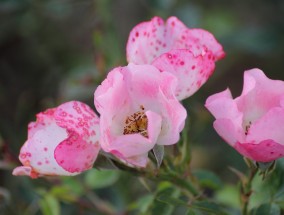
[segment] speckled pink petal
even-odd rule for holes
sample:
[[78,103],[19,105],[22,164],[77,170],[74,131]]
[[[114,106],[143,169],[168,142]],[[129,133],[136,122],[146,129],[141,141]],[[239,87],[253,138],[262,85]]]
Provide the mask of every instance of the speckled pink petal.
[[62,168],[71,173],[78,173],[82,172],[91,168],[98,154],[100,148],[98,143],[94,144],[89,143],[83,140],[78,133],[77,133],[73,131],[69,131],[68,138],[61,142],[56,148],[54,152],[55,159]]
[[206,52],[204,55],[194,56],[192,52],[188,50],[173,50],[161,55],[160,57],[156,58],[152,64],[156,67],[162,72],[166,71],[171,73],[177,77],[179,82],[178,86],[175,93],[176,97],[180,100],[182,100],[190,96],[196,92],[207,80],[211,75],[215,68],[215,64],[213,58],[212,52]]
[[[179,39],[182,41],[175,40],[181,44],[184,43],[186,44],[185,47],[186,48],[193,52],[195,56],[204,54],[204,53],[209,51],[213,54],[212,59],[215,61],[219,60],[225,57],[225,52],[224,52],[222,47],[211,33],[205,30],[201,29],[188,29],[183,33]],[[181,48],[185,46],[180,45],[176,44],[178,45],[174,45],[175,48]]]
[[63,141],[59,143],[55,150],[54,155],[57,162],[62,167],[67,171],[72,173],[76,172],[78,173],[91,168],[98,154],[100,148],[99,145],[99,119],[90,107],[83,103],[77,101],[73,101],[62,104],[58,107],[54,115],[57,123],[61,128],[66,128],[68,134],[68,138]]
[[270,162],[284,156],[284,145],[277,143],[272,140],[265,140],[261,142],[256,144],[248,142],[249,143],[241,143],[237,142],[235,145],[235,149],[241,154],[255,161],[262,162]]
[[128,40],[126,49],[127,51],[127,58],[128,62],[131,62],[137,64],[149,64],[157,57],[163,53],[169,50],[166,38],[166,29],[163,20],[159,17],[155,17],[150,21],[141,23],[134,27],[130,33]]
[[[68,176],[75,175],[91,167],[99,151],[99,143],[98,145],[99,133],[98,118],[92,110],[86,105],[80,102],[73,101],[71,102],[65,103],[56,108],[48,109],[47,111],[37,114],[37,121],[29,124],[28,139],[22,147],[20,152],[19,159],[24,166],[16,168],[13,173],[16,175],[28,175],[34,178],[47,175],[66,175]],[[65,147],[64,142],[73,145]],[[72,165],[71,169],[66,167],[66,165]],[[76,145],[76,151],[71,147]]]
[[214,60],[222,59],[225,55],[221,45],[218,43],[212,34],[204,30],[200,29],[189,29],[179,20],[175,17],[171,17],[165,22],[159,17],[155,17],[150,21],[141,23],[133,28],[133,29],[130,33],[127,45],[127,58],[128,62],[132,62],[138,64],[150,64],[154,59],[162,54],[174,49],[187,49],[191,51],[195,56],[202,55],[208,51],[212,51]]
[[21,148],[19,158],[23,165],[32,169],[31,172],[36,172],[40,175],[73,175],[60,167],[54,158],[54,151],[57,145],[62,141],[67,138],[67,133],[65,129],[58,126],[55,121],[53,115],[54,112],[48,111],[43,112],[37,115],[37,121],[29,126],[29,133],[32,132],[33,134],[28,136],[30,137]]

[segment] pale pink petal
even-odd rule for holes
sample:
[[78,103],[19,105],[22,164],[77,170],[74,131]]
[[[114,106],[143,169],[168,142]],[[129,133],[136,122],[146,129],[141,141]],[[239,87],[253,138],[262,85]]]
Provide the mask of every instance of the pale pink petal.
[[[160,74],[159,70],[155,67],[151,65],[136,65],[130,63],[128,66],[128,71],[125,71],[124,77],[130,84],[127,85],[129,94],[132,100],[142,101],[145,108],[149,107],[156,109],[150,105],[157,102],[157,97],[161,92],[161,88],[164,95],[168,98],[175,99],[174,93],[176,89],[177,85],[177,80],[175,76],[169,73],[163,73],[163,75]],[[177,100],[176,104],[180,104]]]
[[176,97],[180,100],[182,100],[190,96],[196,92],[207,80],[211,75],[215,68],[215,63],[212,57],[212,52],[207,52],[203,55],[194,56],[192,52],[188,50],[173,50],[161,55],[160,57],[156,58],[152,64],[156,67],[162,72],[166,71],[171,73],[177,77],[179,83],[177,88],[175,92]]
[[284,109],[281,107],[274,107],[269,110],[264,116],[257,120],[253,123],[252,124],[248,130],[248,134],[247,137],[246,142],[248,142],[256,144],[262,141],[271,139],[275,142],[281,145],[284,145],[284,114]]
[[243,141],[244,137],[244,131],[241,126],[236,126],[231,119],[228,119],[223,118],[219,119],[216,119],[213,124],[214,128],[219,135],[220,137],[221,135],[222,139],[232,146],[233,146],[239,141]]
[[255,161],[262,162],[270,162],[284,156],[284,145],[277,143],[272,140],[265,140],[259,143],[255,144],[254,144],[250,142],[246,143],[241,143],[237,142],[234,147],[240,153],[246,157],[247,157]]
[[[16,167],[13,171],[12,174],[16,176],[31,176],[32,168],[29,166],[18,166],[20,167]],[[34,177],[35,178],[38,176]]]
[[125,86],[124,85],[123,75],[121,73],[123,67],[118,67],[109,72],[106,79],[98,86],[94,94],[94,100],[97,111],[101,114],[102,110],[106,112],[113,112],[114,110],[123,111],[129,111],[124,109],[128,109],[129,108],[124,105],[129,103],[128,98],[127,90]]
[[216,119],[228,119],[232,121],[237,126],[238,126],[242,127],[242,123],[243,117],[242,112],[240,112],[235,102],[232,97],[231,93],[229,89],[226,89],[225,91],[209,96],[206,101],[205,106],[212,114]]
[[162,145],[171,145],[177,143],[180,138],[180,133],[183,129],[185,124],[185,120],[187,116],[187,112],[183,106],[178,104],[176,98],[170,99],[163,95],[159,96],[162,97],[160,100],[162,107],[161,114],[163,117],[163,121],[161,131],[158,139],[157,144]]
[[238,106],[239,110],[244,113],[245,125],[256,120],[263,116],[267,111],[273,107],[280,106],[280,101],[282,100],[284,93],[284,82],[277,80],[272,80],[266,77],[262,71],[258,69],[253,69],[245,72],[244,77],[244,84],[243,91],[240,97],[236,98],[235,100]]
[[220,136],[225,140],[232,146],[237,141],[243,141],[245,137],[245,131],[243,127],[243,114],[239,111],[237,106],[232,97],[230,90],[226,89],[225,91],[215,94],[207,98],[205,106],[212,114],[216,119],[214,123],[214,127]]

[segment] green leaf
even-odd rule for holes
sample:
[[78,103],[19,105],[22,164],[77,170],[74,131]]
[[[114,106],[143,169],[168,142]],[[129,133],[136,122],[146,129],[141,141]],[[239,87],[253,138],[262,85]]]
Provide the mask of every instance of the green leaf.
[[223,186],[222,182],[218,176],[214,173],[206,170],[198,170],[193,172],[194,176],[196,177],[199,182],[199,184],[203,187],[214,189],[214,190],[219,189]]
[[182,200],[175,198],[172,197],[166,194],[162,194],[164,195],[159,195],[157,198],[157,200],[168,204],[171,205],[176,206],[180,206],[180,205],[184,206],[189,207],[188,203]]
[[223,210],[222,206],[221,208],[218,204],[212,202],[206,201],[201,201],[199,202],[195,202],[191,204],[191,207],[204,211],[204,212],[208,212],[212,214],[221,215],[227,215],[227,213]]
[[110,170],[100,170],[92,169],[88,171],[85,176],[85,181],[86,185],[93,189],[95,189],[107,187],[113,184],[117,181],[119,177],[119,173],[118,171]]
[[147,212],[154,200],[154,196],[153,194],[150,194],[146,195],[140,198],[131,204],[129,207],[130,210],[138,209],[141,215],[142,214],[143,214]]
[[240,208],[240,196],[239,189],[237,186],[233,185],[225,185],[222,189],[217,191],[215,195],[215,199],[219,202],[223,204],[227,205],[231,207],[238,208]]
[[162,163],[164,155],[164,146],[162,145],[158,145],[156,144],[153,149],[153,152],[157,162],[157,167],[159,168]]
[[280,215],[281,213],[280,207],[278,205],[274,204],[265,203],[265,204],[260,205],[258,208],[253,210],[252,214],[255,215]]
[[50,194],[46,194],[39,202],[40,207],[43,214],[46,215],[60,215],[60,206],[59,202],[54,196]]

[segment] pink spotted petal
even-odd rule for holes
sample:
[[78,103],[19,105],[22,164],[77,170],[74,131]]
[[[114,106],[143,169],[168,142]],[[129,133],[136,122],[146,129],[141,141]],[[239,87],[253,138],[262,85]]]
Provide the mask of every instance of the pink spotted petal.
[[[32,132],[33,133],[32,137],[28,139],[22,147],[20,151],[19,159],[23,165],[31,168],[33,170],[30,172],[36,172],[41,175],[73,175],[66,171],[60,166],[58,164],[54,158],[54,151],[58,144],[68,137],[67,133],[65,129],[58,126],[55,121],[53,115],[54,114],[49,111],[36,115],[38,120],[34,123],[33,122],[31,127],[29,124],[29,133]],[[41,126],[44,125],[44,127]]]
[[99,118],[89,106],[81,102],[77,101],[72,101],[63,104],[59,106],[56,110],[54,115],[57,123],[60,127],[65,128],[69,131],[69,130],[74,131],[76,131],[77,134],[81,136],[83,140],[88,140],[88,144],[93,144],[98,141],[99,137]]
[[156,58],[165,53],[175,49],[187,49],[191,51],[195,56],[202,55],[209,51],[213,53],[214,60],[218,60],[224,57],[225,55],[221,45],[217,42],[213,35],[207,31],[200,29],[189,29],[179,20],[175,17],[171,17],[165,22],[159,17],[154,17],[151,21],[142,23],[134,27],[130,33],[127,45],[127,58],[128,62],[132,62],[138,64],[149,64]]
[[[186,47],[193,52],[195,56],[200,55],[208,51],[213,53],[212,59],[215,61],[219,60],[225,57],[225,52],[224,52],[222,47],[211,33],[205,30],[201,29],[189,29],[191,30],[186,30],[183,36],[181,36],[181,40],[184,37],[186,41]],[[175,45],[176,49],[177,48],[181,46]]]
[[[53,175],[75,175],[91,167],[99,151],[98,141],[99,137],[98,117],[94,113],[88,106],[80,102],[75,101],[65,103],[57,107],[38,114],[36,122],[29,123],[28,139],[21,149],[19,158],[23,166],[15,169],[13,174],[20,175],[29,175],[33,178],[38,176]],[[68,143],[68,147],[63,150],[64,143]],[[73,169],[67,168],[65,167],[69,163]],[[63,164],[61,161],[64,154],[65,158]],[[76,146],[76,151],[71,147]]]
[[95,144],[89,143],[82,139],[83,138],[79,136],[79,134],[73,131],[69,131],[68,138],[61,142],[56,148],[54,152],[54,155],[56,160],[61,167],[65,170],[71,173],[78,173],[82,172],[91,168],[98,154],[100,148],[98,142]]
[[215,64],[211,52],[206,52],[204,55],[194,56],[192,52],[188,50],[182,49],[184,50],[173,50],[161,55],[160,57],[156,58],[152,64],[156,67],[162,72],[166,71],[171,73],[176,76],[179,82],[178,86],[175,92],[175,94],[180,101],[190,96],[196,92],[207,80],[211,75],[215,68]]
[[235,149],[241,154],[253,160],[260,162],[270,162],[284,156],[284,145],[277,143],[272,140],[265,140],[261,142],[256,144],[250,143],[239,143],[239,142],[235,144]]
[[150,64],[155,58],[169,50],[168,43],[166,36],[167,35],[165,26],[164,25],[164,21],[159,17],[154,17],[151,21],[147,22],[143,22],[134,27],[130,33],[126,48],[127,50],[127,58],[128,62],[131,62],[137,64]]

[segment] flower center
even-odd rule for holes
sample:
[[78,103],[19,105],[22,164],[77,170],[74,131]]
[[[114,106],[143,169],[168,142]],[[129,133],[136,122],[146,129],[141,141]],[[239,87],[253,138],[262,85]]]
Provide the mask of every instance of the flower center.
[[138,111],[129,116],[126,117],[124,129],[123,133],[124,135],[129,134],[139,133],[143,136],[147,138],[149,137],[147,132],[148,122],[147,116],[145,115],[144,110],[145,108],[141,105],[140,107],[141,111]]
[[248,135],[249,130],[252,123],[253,122],[249,121],[248,125],[245,126],[245,135]]

